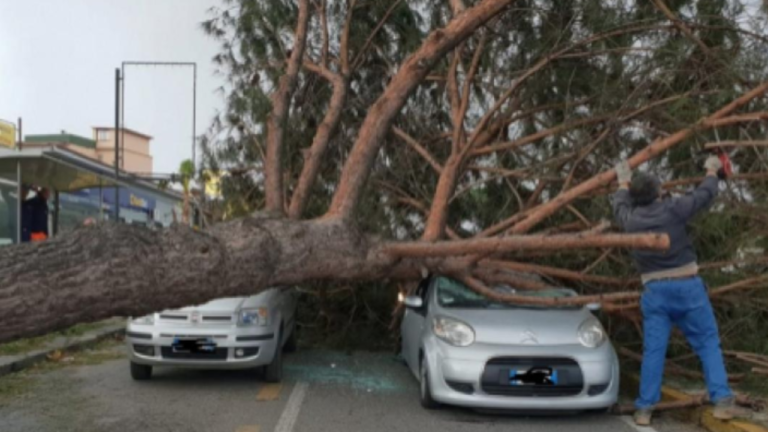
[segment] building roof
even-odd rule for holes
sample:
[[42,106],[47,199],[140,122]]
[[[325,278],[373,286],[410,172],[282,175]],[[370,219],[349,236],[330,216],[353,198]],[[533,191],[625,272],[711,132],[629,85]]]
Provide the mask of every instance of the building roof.
[[87,138],[72,134],[64,133],[58,134],[50,134],[28,135],[24,137],[24,142],[35,143],[64,143],[73,144],[78,146],[92,149],[96,147],[96,141]]
[[[153,139],[153,137],[149,135],[130,129],[129,128],[121,127],[120,130],[133,135],[137,136],[142,137],[149,140]],[[109,131],[116,129],[113,127],[94,127],[92,128],[96,131],[101,130],[111,130]]]
[[179,202],[183,199],[183,195],[172,190],[164,190],[147,180],[127,172],[121,171],[119,179],[114,178],[114,168],[61,147],[52,146],[47,148],[39,147],[17,150],[0,148],[0,177],[9,178],[15,178],[17,162],[21,162],[23,182],[52,188],[64,192],[69,192],[87,188],[112,185],[116,183],[122,187],[134,188]]

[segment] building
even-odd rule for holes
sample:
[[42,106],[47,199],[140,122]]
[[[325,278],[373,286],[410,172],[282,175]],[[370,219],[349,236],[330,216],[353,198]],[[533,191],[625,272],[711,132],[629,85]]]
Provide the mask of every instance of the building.
[[[153,172],[153,160],[150,154],[150,146],[151,136],[130,129],[120,128],[120,165],[121,169],[127,172],[138,174],[149,174]],[[93,127],[93,134],[96,144],[96,152],[100,161],[110,166],[114,166],[115,133],[115,129],[107,127]]]
[[[120,129],[120,178],[118,184],[114,183],[115,137],[115,128],[93,127],[93,139],[64,132],[57,134],[25,135],[21,151],[3,152],[0,156],[0,187],[0,243],[7,243],[14,240],[16,214],[14,210],[18,202],[19,185],[16,181],[16,169],[13,160],[22,161],[22,184],[50,188],[56,194],[50,203],[51,211],[55,206],[55,217],[51,217],[51,232],[65,232],[78,226],[86,219],[114,219],[115,206],[119,207],[120,222],[156,227],[168,226],[175,221],[181,221],[181,203],[184,196],[172,190],[162,189],[145,178],[153,172],[153,159],[150,153],[151,136],[128,129]],[[64,169],[68,163],[74,169]]]
[[[115,129],[106,127],[93,127],[93,139],[85,138],[74,134],[70,134],[63,131],[59,134],[29,135],[25,136],[23,146],[32,148],[39,147],[49,147],[53,146],[66,149],[103,163],[109,166],[114,166],[115,150]],[[151,136],[130,129],[120,128],[120,169],[126,172],[141,175],[147,175],[153,172],[153,159],[150,153],[150,146]]]
[[76,139],[68,138],[64,144],[58,145],[31,144],[20,150],[0,148],[0,246],[24,241],[23,234],[25,221],[29,221],[20,209],[20,202],[25,202],[34,197],[36,188],[44,188],[51,192],[48,203],[47,236],[55,236],[77,228],[89,219],[100,220],[113,220],[117,205],[121,222],[156,228],[167,226],[176,221],[180,221],[183,197],[180,193],[162,188],[138,176],[123,172],[117,179],[114,175],[114,168],[82,154],[89,148],[86,143],[75,143]]

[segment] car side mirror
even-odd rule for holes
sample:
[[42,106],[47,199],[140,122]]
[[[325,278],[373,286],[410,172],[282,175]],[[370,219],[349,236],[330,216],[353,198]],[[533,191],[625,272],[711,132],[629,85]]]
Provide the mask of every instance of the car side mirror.
[[417,296],[408,296],[404,299],[404,303],[406,307],[414,309],[419,309],[423,307],[423,301],[421,297]]
[[602,304],[600,303],[589,303],[584,306],[590,311],[595,312],[596,312],[600,311],[602,308]]

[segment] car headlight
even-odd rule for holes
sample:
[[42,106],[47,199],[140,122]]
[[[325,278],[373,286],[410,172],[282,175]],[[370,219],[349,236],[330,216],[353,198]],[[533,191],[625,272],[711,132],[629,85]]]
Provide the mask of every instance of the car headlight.
[[438,316],[433,319],[433,331],[436,336],[442,340],[452,345],[460,347],[465,347],[471,345],[475,340],[475,333],[471,326],[458,320],[451,318]]
[[606,334],[598,320],[590,318],[583,322],[578,329],[578,338],[580,343],[584,346],[590,348],[596,348],[602,345],[606,340]]
[[132,318],[132,323],[136,324],[145,325],[153,325],[154,323],[154,314],[150,314],[145,316],[133,319]]
[[269,323],[269,314],[267,308],[261,307],[263,308],[243,309],[240,312],[238,321],[241,326],[267,326]]

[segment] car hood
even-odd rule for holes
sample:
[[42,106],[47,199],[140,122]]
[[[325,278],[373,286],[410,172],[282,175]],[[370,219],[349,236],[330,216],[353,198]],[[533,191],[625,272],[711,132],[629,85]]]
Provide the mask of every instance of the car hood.
[[244,303],[247,297],[233,297],[231,298],[222,298],[211,301],[202,305],[185,307],[177,310],[184,312],[198,311],[203,312],[227,312],[234,313]]
[[578,344],[578,330],[583,321],[594,317],[586,309],[568,310],[501,309],[445,309],[443,315],[461,320],[472,326],[475,332],[477,342],[491,344],[518,345],[563,345]]

